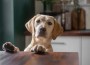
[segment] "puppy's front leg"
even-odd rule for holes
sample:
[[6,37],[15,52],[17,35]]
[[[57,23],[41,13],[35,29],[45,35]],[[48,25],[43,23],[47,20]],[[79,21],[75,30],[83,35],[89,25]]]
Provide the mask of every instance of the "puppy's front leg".
[[2,49],[7,52],[12,53],[14,53],[19,52],[19,48],[15,46],[10,42],[7,42],[3,44]]
[[46,48],[42,45],[36,45],[31,48],[31,52],[33,52],[37,54],[44,54],[46,52]]

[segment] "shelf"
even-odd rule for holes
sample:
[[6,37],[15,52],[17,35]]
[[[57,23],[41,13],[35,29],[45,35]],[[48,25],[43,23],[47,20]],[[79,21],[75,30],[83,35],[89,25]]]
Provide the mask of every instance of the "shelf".
[[[82,31],[66,31],[61,35],[64,36],[90,36],[90,30],[86,30]],[[25,33],[25,36],[31,36],[31,32],[30,34],[27,30]]]
[[41,12],[40,14],[50,15],[53,16],[61,15],[63,13],[70,12],[66,10],[67,11],[61,12]]
[[67,31],[63,33],[62,36],[90,36],[90,31]]

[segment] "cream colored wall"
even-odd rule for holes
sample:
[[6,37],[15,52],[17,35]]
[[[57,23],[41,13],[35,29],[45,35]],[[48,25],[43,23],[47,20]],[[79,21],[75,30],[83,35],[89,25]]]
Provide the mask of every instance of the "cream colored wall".
[[90,4],[87,8],[86,6],[86,29],[90,29]]
[[88,0],[79,0],[79,2],[84,9],[85,9],[86,13],[86,29],[90,29],[90,3],[88,1],[90,0],[86,1]]

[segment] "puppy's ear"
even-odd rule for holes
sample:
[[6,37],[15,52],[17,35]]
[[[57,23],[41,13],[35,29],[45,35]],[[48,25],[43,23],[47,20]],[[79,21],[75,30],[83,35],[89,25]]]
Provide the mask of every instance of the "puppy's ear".
[[55,39],[57,39],[55,38],[63,33],[63,29],[61,25],[61,23],[60,25],[54,17],[54,27],[52,33],[52,38]]
[[40,16],[40,14],[38,14],[36,15],[28,21],[25,25],[26,29],[30,32],[32,33],[33,29],[34,29],[33,25],[37,16]]

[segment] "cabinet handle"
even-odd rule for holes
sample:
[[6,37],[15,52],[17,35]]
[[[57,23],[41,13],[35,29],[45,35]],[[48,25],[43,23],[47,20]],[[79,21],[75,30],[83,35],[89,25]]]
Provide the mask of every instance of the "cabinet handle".
[[54,42],[51,44],[57,44],[66,45],[66,43],[62,42]]

